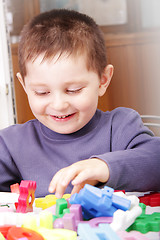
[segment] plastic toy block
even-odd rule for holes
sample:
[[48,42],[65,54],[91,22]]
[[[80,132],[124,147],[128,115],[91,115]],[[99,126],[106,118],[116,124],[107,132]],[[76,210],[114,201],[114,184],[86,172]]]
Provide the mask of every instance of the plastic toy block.
[[48,195],[46,196],[44,197],[46,198],[39,198],[35,199],[35,206],[38,208],[42,208],[42,210],[46,209],[56,204],[57,197],[56,199],[55,195]]
[[71,230],[65,229],[49,229],[41,228],[37,230],[39,231],[38,232],[43,236],[45,240],[54,240],[52,239],[57,240],[77,240],[77,233]]
[[110,225],[111,228],[115,231],[126,230],[129,226],[133,224],[136,218],[141,215],[142,211],[141,207],[139,206],[134,206],[131,210],[125,211],[124,211],[120,209],[119,209],[115,212],[113,216],[113,220],[111,224]]
[[49,229],[53,229],[53,216],[51,212],[41,212],[39,215],[39,221],[40,223],[39,227],[43,227]]
[[98,218],[94,218],[88,221],[87,223],[92,227],[98,227],[99,225],[99,224],[103,223],[107,223],[108,224],[112,223],[113,219],[113,217],[96,217]]
[[[14,226],[12,225],[2,225],[4,226],[0,226],[0,232],[5,238],[6,239],[8,232],[8,230],[12,227]],[[1,238],[0,237],[0,239],[1,239]]]
[[18,202],[19,194],[15,193],[7,192],[0,192],[0,204],[2,205],[6,204],[4,205],[11,204],[15,204],[13,203]]
[[135,232],[118,231],[120,232],[117,232],[118,235],[121,239],[126,240],[149,240],[149,238],[148,238],[139,232],[133,231]]
[[81,204],[82,208],[83,216],[86,220],[96,217],[107,216],[113,216],[113,214],[117,209],[117,207],[126,210],[130,207],[130,201],[126,199],[116,196],[113,195],[114,190],[112,188],[106,187],[104,189],[100,189],[95,187],[88,184],[86,184],[83,189],[82,188],[78,194],[76,193],[71,196],[70,201],[71,204]]
[[100,224],[99,227],[94,228],[90,227],[90,225],[86,223],[80,223],[78,226],[78,234],[80,238],[80,240],[98,240],[120,240],[119,236],[112,230],[108,224]]
[[68,203],[65,199],[61,198],[62,199],[57,199],[56,202],[56,214],[55,215],[59,218],[63,217],[65,213],[69,213],[70,211],[68,208]]
[[30,229],[36,231],[38,227],[37,224],[38,221],[37,220],[38,215],[32,214],[26,214],[25,219],[24,217],[23,224],[20,226],[22,227]]
[[139,197],[140,203],[145,203],[143,204],[148,205],[152,207],[160,206],[160,193],[149,193],[151,194],[146,194],[143,196]]
[[66,213],[63,217],[62,219],[63,221],[64,229],[69,229],[75,231],[77,231],[77,229],[79,222],[83,220],[82,214],[82,210],[81,205],[77,204],[73,204],[69,209],[70,209],[70,213]]
[[35,197],[36,183],[35,181],[31,181],[25,180],[27,181],[21,181],[20,186],[20,195],[18,199],[18,204],[16,212],[20,212],[24,213],[33,211],[33,204]]
[[0,231],[0,240],[5,240],[6,239]]
[[12,193],[15,193],[20,194],[20,189],[18,188],[20,188],[18,183],[11,185],[10,188]]
[[[49,208],[54,205],[56,204],[56,200],[57,200],[56,196],[54,194],[51,194],[47,195],[43,198],[39,198],[35,199],[35,206],[39,208],[42,208],[43,210]],[[66,199],[70,198],[71,194],[64,194],[62,198]]]
[[151,231],[155,232],[159,232],[160,230],[160,214],[159,212],[155,212],[151,214],[146,214],[145,215],[144,210],[146,206],[143,204],[141,204],[142,208],[143,208],[142,210],[142,214],[138,217],[137,217],[135,221],[126,231],[128,231],[135,230],[140,232],[144,234]]
[[14,240],[23,239],[24,237],[28,239],[26,240],[44,240],[44,239],[39,233],[29,229],[18,227],[13,227],[9,229],[7,236],[7,240]]
[[63,214],[65,215],[61,218],[56,219],[53,224],[54,228],[62,228],[71,230],[76,231],[77,231],[77,227],[79,222],[83,220],[82,214],[82,210],[81,205],[77,204],[74,204],[69,208],[70,212],[70,213]]

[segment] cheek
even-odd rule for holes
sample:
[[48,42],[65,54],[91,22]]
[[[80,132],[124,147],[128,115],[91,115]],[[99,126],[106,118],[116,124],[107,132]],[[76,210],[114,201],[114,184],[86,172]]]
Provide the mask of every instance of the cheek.
[[34,114],[40,114],[44,112],[45,108],[44,102],[43,104],[41,101],[31,97],[32,98],[28,98],[29,104],[31,109]]
[[92,94],[88,94],[86,93],[81,99],[80,98],[78,102],[77,100],[77,105],[76,105],[78,109],[85,112],[86,111],[90,112],[91,111],[94,109],[94,111],[97,107],[98,101],[98,96],[93,94],[92,92]]

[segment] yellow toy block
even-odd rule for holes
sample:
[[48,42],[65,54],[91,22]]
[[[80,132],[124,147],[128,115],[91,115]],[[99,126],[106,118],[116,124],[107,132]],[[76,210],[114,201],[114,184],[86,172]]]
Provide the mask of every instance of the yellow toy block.
[[53,229],[53,216],[51,212],[49,212],[45,211],[44,213],[44,211],[40,213],[39,216],[39,223],[40,221],[39,227],[41,227],[49,229]]
[[52,239],[57,240],[77,240],[77,233],[74,231],[66,229],[52,229],[52,230],[44,228],[40,228],[39,230],[38,228],[38,233],[39,233],[43,236],[45,240],[54,240]]
[[1,232],[0,233],[0,240],[5,240],[5,238]]
[[[43,198],[36,198],[35,201],[35,207],[40,208],[42,208],[42,210],[46,209],[56,204],[56,201],[57,199],[54,194],[51,194],[47,195]],[[66,199],[70,198],[71,194],[64,194],[62,198]]]

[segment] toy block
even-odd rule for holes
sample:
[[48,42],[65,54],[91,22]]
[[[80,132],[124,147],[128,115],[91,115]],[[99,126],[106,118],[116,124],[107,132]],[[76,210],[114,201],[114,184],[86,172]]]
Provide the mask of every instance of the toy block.
[[61,199],[57,199],[56,202],[56,214],[55,215],[59,218],[64,217],[62,216],[66,213],[69,213],[70,211],[68,208],[68,204],[66,200],[62,198]]
[[124,211],[120,209],[119,209],[115,212],[113,216],[113,220],[111,224],[110,225],[111,228],[115,231],[126,230],[129,226],[133,224],[136,218],[141,215],[142,211],[142,210],[140,206],[136,206],[134,207],[130,210]]
[[33,211],[33,204],[35,197],[36,183],[35,181],[31,181],[27,180],[23,181],[23,179],[20,184],[20,194],[18,200],[17,212],[21,212],[24,213]]
[[39,227],[41,227],[49,229],[53,229],[53,216],[51,212],[46,212],[48,211],[44,212],[45,211],[41,212],[40,211],[39,218]]
[[20,226],[22,227],[30,229],[36,231],[38,227],[37,224],[38,220],[37,222],[39,216],[34,214],[35,213],[27,213],[29,214],[25,214],[25,219],[24,217],[23,224]]
[[12,193],[15,193],[20,194],[20,191],[19,184],[17,183],[10,186],[10,188]]
[[[5,224],[2,226],[0,226],[0,232],[3,236],[4,237],[6,238],[3,238],[6,239],[8,232],[8,230],[12,227],[14,226],[12,225],[5,225]],[[2,237],[0,239],[3,239]]]
[[73,204],[69,209],[70,209],[70,213],[64,215],[62,219],[63,220],[63,224],[65,229],[69,229],[75,231],[77,231],[77,227],[79,222],[83,220],[82,214],[82,210],[81,205],[77,204]]
[[65,240],[63,239],[68,240],[77,240],[77,233],[74,231],[66,229],[49,229],[41,228],[37,230],[39,231],[38,232],[43,236],[45,240]]
[[88,224],[86,223],[80,223],[78,226],[78,234],[80,238],[80,239],[87,240],[91,240],[89,239],[96,240],[120,240],[119,236],[112,230],[108,224],[100,224],[99,227],[93,228]]
[[70,201],[71,204],[81,204],[82,208],[83,216],[86,220],[96,217],[107,216],[113,216],[113,213],[119,208],[126,210],[130,208],[130,200],[116,196],[115,197],[113,193],[114,191],[112,188],[106,187],[104,189],[100,189],[95,187],[88,184],[86,184],[83,189],[81,189],[79,193],[76,193],[71,196]]
[[0,240],[5,240],[6,239],[0,231]]
[[140,203],[144,203],[146,205],[150,205],[148,206],[155,207],[160,206],[160,193],[149,193],[151,194],[146,194],[143,196],[139,197]]
[[34,231],[30,229],[19,227],[13,227],[9,229],[8,232],[7,236],[7,240],[19,239],[23,239],[25,236],[27,239],[28,240],[44,240],[44,239],[39,233]]
[[[43,198],[39,198],[35,199],[35,206],[39,208],[42,208],[43,210],[49,208],[54,205],[56,204],[56,200],[57,200],[56,196],[54,194],[51,194],[47,195]],[[70,199],[71,194],[64,194],[62,198],[66,199],[66,201],[69,197]]]
[[91,219],[87,222],[91,227],[98,227],[99,224],[103,223],[107,223],[108,224],[112,223],[113,219],[113,217],[99,217]]
[[160,213],[156,212],[155,212],[151,214],[145,214],[145,207],[147,207],[143,204],[140,204],[140,205],[142,208],[142,214],[138,217],[137,217],[135,221],[126,231],[128,231],[135,230],[140,232],[144,234],[149,232],[151,231],[155,232],[159,232],[160,230]]
[[133,231],[135,232],[118,231],[120,232],[117,232],[118,235],[121,239],[126,240],[149,240],[149,238],[148,238],[139,232]]
[[77,204],[74,204],[69,208],[70,212],[71,213],[66,213],[62,218],[58,219],[55,220],[53,224],[54,228],[63,228],[75,231],[77,231],[77,227],[79,222],[83,220],[82,214],[82,210],[81,205]]

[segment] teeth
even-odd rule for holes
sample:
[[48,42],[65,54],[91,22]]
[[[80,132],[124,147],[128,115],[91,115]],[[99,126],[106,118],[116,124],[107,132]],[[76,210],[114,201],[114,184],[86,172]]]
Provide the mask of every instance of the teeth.
[[56,116],[56,118],[63,119],[67,117],[68,116]]

